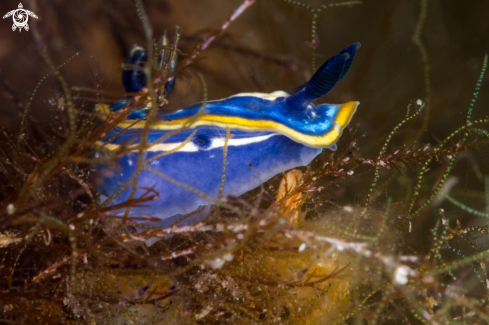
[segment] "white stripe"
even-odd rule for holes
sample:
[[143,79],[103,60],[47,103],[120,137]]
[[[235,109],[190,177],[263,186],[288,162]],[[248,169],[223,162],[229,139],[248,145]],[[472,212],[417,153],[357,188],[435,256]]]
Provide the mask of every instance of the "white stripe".
[[[247,145],[264,141],[279,134],[273,133],[271,134],[262,136],[245,138],[234,139],[232,138],[228,140],[228,146],[240,146]],[[179,146],[181,142],[177,143],[166,143],[158,144],[153,146],[146,151],[153,152],[168,151],[173,149]],[[225,138],[213,138],[209,147],[203,150],[208,150],[220,148],[223,148],[225,143]],[[177,152],[196,152],[202,149],[194,143],[190,141],[182,148]]]
[[[277,133],[273,133],[271,134],[262,136],[245,138],[233,139],[232,138],[228,140],[228,146],[241,146],[250,144],[254,143],[258,143],[266,140],[276,135],[278,135]],[[225,138],[214,138],[213,140],[212,138],[212,143],[209,149],[213,149],[217,148],[224,147],[225,142]]]
[[272,101],[279,97],[288,97],[289,95],[287,92],[283,91],[275,91],[271,93],[260,93],[256,92],[250,93],[240,93],[229,97],[229,98],[238,97],[254,97]]
[[[242,138],[234,139],[232,138],[228,140],[228,146],[242,146],[261,142],[279,134],[273,133],[267,135],[254,137]],[[169,151],[174,149],[179,146],[182,142],[176,143],[162,143],[151,146],[146,152],[158,152]],[[208,150],[220,148],[223,148],[225,143],[225,138],[215,138],[211,139],[211,145],[203,150]],[[182,148],[176,152],[196,152],[202,149],[191,141]],[[106,145],[105,147],[110,150],[114,150],[119,149],[120,145],[111,143]],[[131,151],[135,152],[138,151],[137,149]],[[102,145],[102,142],[97,144]]]
[[[230,98],[237,97],[254,97],[266,100],[272,101],[280,97],[288,97],[291,95],[284,91],[275,91],[271,93],[261,93],[257,92],[249,93],[239,93],[224,99],[214,100],[207,101],[206,104],[220,102],[224,101]],[[174,112],[175,113],[180,113],[180,112],[184,111],[184,109],[180,109]]]

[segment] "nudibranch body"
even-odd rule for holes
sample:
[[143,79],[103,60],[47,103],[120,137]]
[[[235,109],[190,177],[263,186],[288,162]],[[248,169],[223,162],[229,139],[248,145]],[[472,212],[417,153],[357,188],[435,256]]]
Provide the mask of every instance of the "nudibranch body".
[[[335,151],[337,140],[350,121],[359,103],[313,105],[313,101],[328,93],[347,73],[360,43],[348,47],[322,65],[309,81],[290,92],[276,91],[268,94],[260,93],[242,93],[220,100],[192,105],[171,113],[160,111],[156,122],[150,126],[148,141],[154,141],[172,131],[178,131],[163,142],[154,145],[147,150],[146,157],[149,167],[216,200],[221,183],[226,130],[230,130],[231,137],[227,141],[226,171],[222,195],[238,196],[258,186],[272,177],[289,169],[309,164],[325,147]],[[152,224],[164,227],[170,225],[181,216],[192,212],[211,203],[197,193],[160,177],[145,169],[139,176],[137,196],[143,193],[145,188],[153,188],[159,195],[155,201],[146,203],[145,207],[132,208],[130,216],[147,215],[159,218],[161,222]],[[125,143],[138,144],[146,120],[134,121],[147,111],[146,107],[132,113],[133,117],[122,122],[109,132],[110,143],[104,144],[107,149],[114,150]],[[101,194],[110,196],[135,173],[139,152],[135,150],[117,160],[122,171],[114,171],[112,176],[104,178],[98,189]],[[96,105],[103,119],[122,106],[117,103],[111,106]],[[135,91],[144,86],[144,82],[135,82],[133,77],[125,85],[127,91]],[[129,198],[131,189],[126,189],[110,203],[120,204]],[[181,145],[195,130],[196,133],[187,144]],[[166,155],[160,155],[180,146],[178,151]],[[112,167],[98,164],[98,171]],[[190,218],[184,223],[191,223],[197,221]],[[129,128],[124,132],[120,133],[123,128]]]

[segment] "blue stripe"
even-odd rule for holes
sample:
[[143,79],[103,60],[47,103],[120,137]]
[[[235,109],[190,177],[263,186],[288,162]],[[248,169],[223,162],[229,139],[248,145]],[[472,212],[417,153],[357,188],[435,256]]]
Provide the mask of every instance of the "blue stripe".
[[[334,127],[334,120],[338,111],[342,105],[338,104],[322,104],[300,112],[294,111],[289,109],[285,102],[285,96],[272,101],[250,96],[240,96],[207,103],[205,107],[206,115],[211,115],[243,118],[258,121],[271,121],[282,124],[297,131],[308,135],[317,136],[327,133]],[[196,115],[202,107],[201,103],[189,106],[184,109],[172,113],[162,112],[158,114],[158,120],[167,121],[173,121],[192,117]]]

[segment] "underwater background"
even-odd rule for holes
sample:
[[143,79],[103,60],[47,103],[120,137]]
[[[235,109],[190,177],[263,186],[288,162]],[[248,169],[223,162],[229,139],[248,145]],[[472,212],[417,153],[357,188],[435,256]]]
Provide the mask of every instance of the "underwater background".
[[[358,41],[363,44],[347,77],[317,103],[361,102],[334,153],[327,149],[306,168],[296,190],[285,198],[279,193],[289,189],[280,180],[295,179],[283,174],[212,213],[216,216],[209,224],[178,232],[148,248],[118,218],[107,218],[92,187],[98,177],[91,172],[89,151],[104,132],[94,132],[93,107],[125,96],[120,77],[125,57],[134,44],[147,46],[145,22],[150,23],[154,40],[166,31],[172,43],[178,31],[178,54],[181,61],[230,17],[243,0],[105,1],[34,1],[22,3],[40,18],[29,18],[30,31],[12,32],[10,17],[0,21],[0,294],[0,323],[15,324],[372,324],[489,324],[488,278],[485,263],[489,255],[487,219],[489,215],[488,114],[489,95],[484,63],[489,47],[488,1],[463,2],[450,0],[390,1],[258,0],[240,14],[194,62],[177,73],[177,83],[164,108],[169,110],[205,100],[221,99],[241,92],[268,92],[293,89],[309,79],[317,67],[346,46]],[[5,0],[0,5],[1,15],[18,7],[17,1]],[[67,142],[73,133],[81,141]],[[71,121],[73,109],[77,110],[75,123]],[[147,236],[162,234],[154,229]]]

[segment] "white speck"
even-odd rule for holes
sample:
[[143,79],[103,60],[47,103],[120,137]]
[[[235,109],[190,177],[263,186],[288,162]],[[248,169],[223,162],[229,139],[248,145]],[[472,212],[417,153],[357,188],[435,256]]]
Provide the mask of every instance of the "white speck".
[[100,155],[97,151],[97,154],[96,152],[94,156],[96,159],[100,157]]
[[318,179],[315,177],[313,177],[312,180],[315,181]]
[[410,220],[409,222],[409,233],[411,233],[412,229],[412,224]]
[[210,158],[214,158],[216,156],[214,155],[210,155]]
[[123,177],[125,175],[122,173],[120,173],[120,176]]
[[241,240],[244,238],[244,235],[240,233],[240,234],[237,235],[237,237],[240,241]]
[[423,100],[421,99],[417,99],[416,104],[419,106],[423,105]]
[[353,172],[355,171],[351,170],[347,172],[348,175],[352,175],[355,173]]
[[394,281],[398,284],[403,285],[407,284],[408,280],[408,275],[410,270],[409,267],[405,266],[406,265],[402,265],[398,267],[397,267],[395,271],[394,277]]
[[217,258],[210,260],[205,261],[205,263],[212,267],[214,269],[220,269],[225,263],[226,262],[232,261],[234,257],[234,255],[230,253],[227,254],[226,254],[221,258]]
[[15,206],[12,204],[8,204],[7,207],[7,214],[10,215],[14,214],[16,210]]
[[132,166],[133,165],[133,161],[129,159],[128,158],[128,162],[129,166]]
[[151,162],[150,165],[153,166],[159,165],[161,163],[157,160],[155,160]]
[[72,224],[70,224],[69,227],[71,230],[75,230],[75,226]]
[[342,245],[338,245],[336,246],[337,250],[342,251],[344,250],[344,247]]
[[344,206],[343,209],[344,211],[352,213],[353,212],[353,208],[350,206]]
[[489,290],[489,280],[486,280],[486,285]]
[[299,252],[301,252],[305,250],[306,246],[305,242],[304,244],[303,242],[298,249]]

